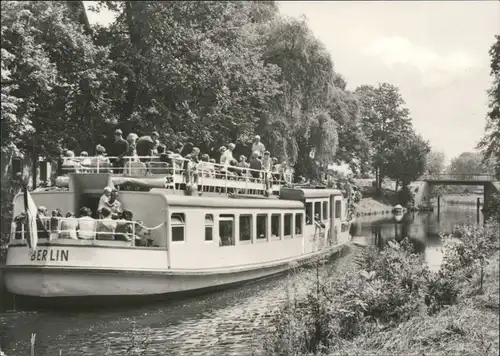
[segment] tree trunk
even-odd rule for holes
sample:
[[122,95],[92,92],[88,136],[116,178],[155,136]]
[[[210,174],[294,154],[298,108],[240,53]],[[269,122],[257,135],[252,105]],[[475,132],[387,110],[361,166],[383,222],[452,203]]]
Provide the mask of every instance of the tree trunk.
[[37,187],[37,177],[38,159],[38,155],[36,151],[35,139],[34,138],[33,144],[31,158],[32,156],[32,190],[36,189]]
[[134,12],[137,11],[136,7],[141,5],[130,1],[126,1],[125,6],[126,20],[130,35],[130,41],[133,52],[132,64],[133,70],[133,74],[128,76],[127,91],[121,114],[121,123],[123,126],[124,133],[129,133],[132,129],[132,124],[130,120],[135,108],[136,101],[138,90],[138,79],[140,75],[141,65],[139,58],[141,41],[141,30],[139,25],[136,21]]

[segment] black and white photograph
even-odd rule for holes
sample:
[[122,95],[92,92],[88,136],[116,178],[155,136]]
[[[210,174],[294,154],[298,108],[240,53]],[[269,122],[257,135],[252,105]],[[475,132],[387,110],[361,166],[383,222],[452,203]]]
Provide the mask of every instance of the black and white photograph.
[[498,356],[500,346],[500,1],[8,1],[1,1],[1,137],[0,356],[205,356]]

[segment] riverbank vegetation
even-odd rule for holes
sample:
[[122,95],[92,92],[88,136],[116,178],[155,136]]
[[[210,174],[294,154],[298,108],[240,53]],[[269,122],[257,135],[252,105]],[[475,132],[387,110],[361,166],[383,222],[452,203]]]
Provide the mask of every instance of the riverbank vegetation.
[[498,314],[499,310],[499,246],[500,224],[491,220],[487,225],[478,227],[470,224],[462,224],[455,229],[460,237],[442,236],[446,240],[444,261],[438,271],[432,271],[426,266],[422,256],[414,253],[412,245],[406,239],[399,244],[391,242],[382,252],[370,247],[359,257],[358,268],[342,276],[320,279],[304,300],[291,300],[277,315],[271,332],[265,342],[263,355],[361,355],[397,355],[426,354],[497,355],[499,350]]

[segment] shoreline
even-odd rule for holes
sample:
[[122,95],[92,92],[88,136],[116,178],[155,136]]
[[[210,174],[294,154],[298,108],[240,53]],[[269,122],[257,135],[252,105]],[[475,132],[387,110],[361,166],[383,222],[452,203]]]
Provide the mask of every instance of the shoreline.
[[[393,209],[392,205],[382,203],[370,197],[361,198],[360,202],[355,204],[357,217],[363,216],[391,214]],[[441,200],[442,204],[472,206],[472,205],[476,206],[477,202],[477,198],[481,198],[480,207],[484,204],[482,196],[476,195],[459,195],[451,194],[449,195],[442,195]],[[430,212],[437,207],[436,199],[433,199],[434,203],[430,207],[421,209],[415,208],[411,211]]]
[[370,197],[366,198],[362,198],[359,203],[355,203],[356,211],[356,217],[362,216],[379,215],[392,214],[393,206],[386,204],[384,204]]

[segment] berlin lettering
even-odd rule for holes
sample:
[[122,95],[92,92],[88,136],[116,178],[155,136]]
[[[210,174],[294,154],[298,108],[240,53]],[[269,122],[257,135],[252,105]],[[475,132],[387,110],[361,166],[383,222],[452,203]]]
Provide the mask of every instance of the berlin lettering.
[[69,250],[36,250],[31,256],[31,261],[44,261],[67,262],[69,258]]

